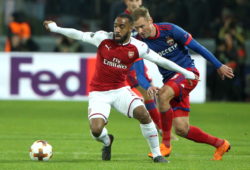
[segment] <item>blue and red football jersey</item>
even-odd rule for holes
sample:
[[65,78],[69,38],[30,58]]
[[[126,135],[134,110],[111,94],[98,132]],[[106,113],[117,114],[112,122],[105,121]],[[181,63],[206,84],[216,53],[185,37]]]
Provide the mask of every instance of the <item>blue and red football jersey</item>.
[[[163,57],[168,59],[174,62],[180,66],[184,68],[190,68],[195,67],[194,63],[190,56],[188,49],[185,45],[188,45],[192,39],[192,36],[181,28],[176,25],[169,23],[158,23],[153,25],[157,28],[157,34],[155,37],[151,37],[144,39],[138,36],[136,37],[139,39],[143,41],[153,50]],[[160,72],[163,76],[165,81],[171,78],[175,73],[175,72],[167,70],[159,66],[158,67]]]

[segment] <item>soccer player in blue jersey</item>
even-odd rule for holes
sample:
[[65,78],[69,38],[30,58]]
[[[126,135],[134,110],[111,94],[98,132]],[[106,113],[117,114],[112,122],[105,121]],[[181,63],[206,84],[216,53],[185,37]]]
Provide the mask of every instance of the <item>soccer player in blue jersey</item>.
[[[205,143],[214,146],[216,150],[213,156],[213,160],[221,160],[224,153],[230,149],[230,143],[226,140],[215,137],[203,131],[199,128],[189,124],[189,114],[190,110],[189,93],[194,89],[198,82],[198,80],[187,81],[182,74],[167,70],[159,66],[159,70],[163,77],[163,81],[164,85],[160,90],[155,87],[150,87],[147,94],[152,95],[157,92],[158,92],[160,102],[159,102],[162,121],[163,137],[161,147],[161,152],[163,156],[168,156],[171,152],[170,136],[172,124],[176,133],[176,134],[187,139],[200,143]],[[147,9],[143,7],[139,7],[131,14],[135,22],[134,26],[138,33],[138,39],[143,41],[153,50],[162,56],[193,72],[199,77],[199,72],[196,68],[193,61],[190,56],[189,52],[189,48],[203,56],[206,59],[212,63],[217,70],[222,79],[226,77],[232,79],[234,76],[232,69],[218,61],[215,56],[199,43],[187,32],[175,24],[165,22],[163,23],[154,23]],[[151,152],[148,156],[152,156]]]

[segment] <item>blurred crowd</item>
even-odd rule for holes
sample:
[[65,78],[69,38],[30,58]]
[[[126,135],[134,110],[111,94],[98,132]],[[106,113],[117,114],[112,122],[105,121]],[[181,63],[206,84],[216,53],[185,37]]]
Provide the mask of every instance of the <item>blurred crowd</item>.
[[[155,0],[144,0],[143,5],[149,8],[155,22],[171,22],[181,26],[189,32],[196,38],[211,38],[215,40],[216,47],[214,53],[219,60],[233,68],[236,76],[236,78],[232,80],[219,81],[213,72],[216,71],[208,63],[208,78],[207,82],[209,91],[209,98],[213,100],[242,101],[246,100],[250,101],[250,66],[246,64],[247,55],[245,41],[250,38],[250,21],[248,17],[250,16],[250,0]],[[102,29],[108,31],[112,31],[113,25],[113,21],[116,15],[124,11],[126,7],[123,0],[94,0],[90,1],[84,0],[71,1],[65,0],[21,0],[25,3],[18,3],[19,7],[18,10],[12,12],[6,23],[6,28],[3,32],[6,36],[5,51],[39,51],[39,45],[34,41],[33,36],[41,36],[46,34],[41,25],[43,19],[50,19],[65,27],[71,27],[85,31],[94,31]],[[63,37],[58,36],[54,50],[56,52],[84,52],[83,46],[76,41]],[[34,8],[34,10],[25,10],[25,6],[29,6]],[[33,12],[35,15],[28,15]],[[8,4],[6,0],[4,5]]]
[[[250,21],[247,16],[250,16],[250,0],[172,0],[144,0],[142,4],[149,9],[155,22],[168,21],[179,25],[190,32],[196,38],[214,38],[218,32],[218,29],[223,25],[224,19],[229,13],[235,18],[237,25],[244,29],[247,37],[250,38]],[[59,23],[63,23],[64,26],[73,27],[82,30],[89,30],[93,31],[102,29],[105,30],[112,30],[112,23],[115,16],[122,11],[124,11],[126,7],[123,0],[78,0],[73,2],[66,0],[21,0],[15,1],[17,6],[13,9],[21,10],[25,13],[27,18],[31,23],[34,29],[33,32],[36,35],[42,35],[45,33],[40,26],[41,21],[46,18],[55,20]],[[3,0],[2,6],[6,8],[12,5],[11,1]]]

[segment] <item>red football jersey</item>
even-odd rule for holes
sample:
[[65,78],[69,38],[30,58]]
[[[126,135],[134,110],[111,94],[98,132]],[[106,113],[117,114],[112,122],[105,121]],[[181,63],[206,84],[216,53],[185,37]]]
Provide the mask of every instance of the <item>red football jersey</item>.
[[134,62],[138,58],[149,50],[146,44],[133,38],[131,38],[129,43],[125,44],[119,44],[113,40],[113,33],[107,33],[102,31],[96,33],[92,35],[95,42],[96,40],[94,37],[98,37],[97,41],[100,41],[98,46],[97,55],[97,59],[95,69],[96,69],[92,80],[90,84],[90,91],[105,91],[109,90],[116,89],[126,86],[126,77],[128,73],[130,68]]

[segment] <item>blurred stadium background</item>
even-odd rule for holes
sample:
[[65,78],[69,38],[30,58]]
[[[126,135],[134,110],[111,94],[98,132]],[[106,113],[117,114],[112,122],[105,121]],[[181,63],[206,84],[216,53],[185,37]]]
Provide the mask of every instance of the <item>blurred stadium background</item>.
[[[250,22],[248,17],[250,16],[250,1],[246,0],[168,0],[164,1],[158,0],[144,0],[143,5],[149,8],[155,22],[169,21],[181,26],[188,31],[202,44],[214,53],[223,62],[235,68],[236,76],[234,80],[221,83],[217,78],[213,68],[208,62],[207,65],[207,87],[206,100],[243,101],[250,101]],[[24,49],[14,50],[15,51],[55,52],[77,52],[94,53],[96,49],[94,46],[85,43],[77,42],[73,45],[71,49],[66,47],[71,45],[69,41],[57,35],[47,33],[42,25],[43,20],[47,19],[51,19],[55,21],[60,25],[66,27],[70,27],[85,31],[92,31],[101,30],[112,31],[113,20],[116,14],[124,11],[125,7],[123,0],[77,0],[73,2],[65,0],[0,0],[0,51],[5,51],[6,38],[8,34],[8,26],[10,19],[14,12],[18,13],[21,18],[30,25],[32,42],[36,45],[35,47],[31,45]],[[226,34],[231,30],[233,30],[232,41],[233,47],[227,51],[223,50],[224,46],[227,42]],[[226,83],[229,88],[225,88]]]
[[[85,169],[125,169],[133,167],[137,169],[163,169],[167,168],[158,164],[156,168],[145,155],[148,151],[146,143],[142,137],[137,122],[131,121],[112,110],[111,119],[108,129],[118,136],[114,149],[114,160],[110,163],[103,163],[100,159],[100,144],[92,140],[89,134],[87,119],[87,102],[81,100],[87,100],[88,84],[93,73],[94,56],[96,47],[79,42],[72,42],[57,35],[46,32],[41,23],[46,19],[54,20],[63,27],[70,27],[85,31],[92,31],[103,30],[112,31],[113,20],[116,14],[123,11],[125,7],[122,0],[0,0],[0,110],[0,164],[0,169],[80,169],[89,167]],[[174,152],[171,158],[172,162],[169,166],[173,169],[250,169],[249,159],[250,109],[250,10],[250,0],[144,0],[143,5],[149,8],[155,22],[169,21],[181,26],[189,32],[202,44],[210,50],[223,62],[233,67],[237,77],[233,80],[219,81],[214,69],[210,63],[204,63],[205,84],[204,88],[205,100],[201,99],[202,104],[192,104],[191,122],[223,138],[227,138],[233,145],[232,150],[223,163],[213,163],[209,160],[214,150],[182,139],[174,144]],[[32,42],[37,46],[30,46],[23,48],[18,48],[9,52],[5,52],[6,39],[8,35],[8,25],[14,12],[30,25]],[[48,140],[55,148],[55,155],[51,164],[36,164],[29,162],[28,151],[29,144],[38,139]],[[52,84],[46,86],[46,80],[38,80],[42,73],[51,78]],[[77,78],[66,82],[72,74]],[[225,50],[228,43],[232,44],[231,49]],[[60,93],[50,96],[53,92],[59,89]],[[68,100],[62,102],[44,100]],[[33,101],[34,98],[43,100],[44,101]],[[227,42],[227,36],[231,37],[230,42]],[[81,102],[66,102],[76,100]],[[15,101],[20,100],[31,100],[29,101]],[[49,68],[51,73],[46,72]],[[18,74],[22,72],[29,74]],[[79,83],[85,84],[76,86]],[[196,97],[200,97],[199,92]]]

